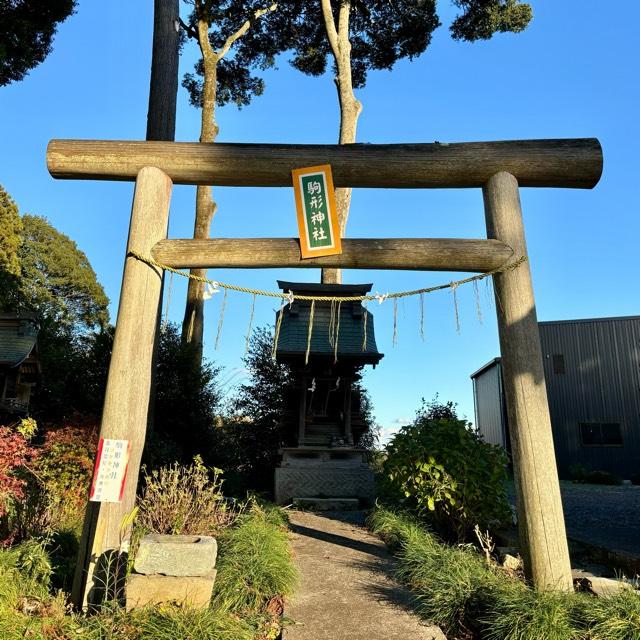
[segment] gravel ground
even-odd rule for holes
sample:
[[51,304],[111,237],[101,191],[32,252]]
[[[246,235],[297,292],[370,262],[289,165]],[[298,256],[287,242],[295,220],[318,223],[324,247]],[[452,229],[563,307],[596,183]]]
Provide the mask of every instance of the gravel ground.
[[583,485],[566,482],[561,482],[561,491],[568,536],[584,542],[614,550],[620,550],[640,556],[640,486],[629,485],[615,486]]
[[[615,551],[621,551],[640,556],[640,486],[629,485],[613,486],[577,484],[561,480],[561,490],[567,533],[569,537],[582,542]],[[509,489],[510,499],[514,499],[513,484]]]

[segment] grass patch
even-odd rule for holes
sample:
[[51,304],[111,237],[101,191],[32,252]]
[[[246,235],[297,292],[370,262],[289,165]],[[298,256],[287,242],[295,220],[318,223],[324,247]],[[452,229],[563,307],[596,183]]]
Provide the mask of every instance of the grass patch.
[[236,640],[266,640],[276,638],[279,633],[279,607],[282,597],[292,593],[297,581],[297,574],[289,551],[286,518],[278,508],[255,505],[219,536],[218,573],[210,608],[197,610],[168,605],[146,608],[127,613],[118,607],[105,606],[100,614],[87,617],[70,614],[66,604],[67,596],[62,590],[54,591],[55,579],[49,581],[52,569],[45,543],[29,541],[10,549],[0,549],[0,640],[15,640],[27,638],[34,640]]
[[248,514],[240,517],[237,526],[224,531],[219,541],[221,552],[218,562],[218,576],[215,583],[213,601],[214,605],[238,613],[263,611],[273,598],[292,595],[298,579],[296,570],[292,562],[288,542],[288,535],[285,528],[280,510],[265,509],[256,505]]
[[370,529],[384,540],[398,558],[398,578],[416,594],[418,612],[428,621],[441,627],[450,640],[476,638],[484,640],[640,640],[640,592],[628,590],[613,597],[599,598],[587,594],[544,592],[532,589],[519,579],[507,574],[495,565],[489,565],[472,545],[447,546],[413,516],[378,507],[371,515],[368,522]]

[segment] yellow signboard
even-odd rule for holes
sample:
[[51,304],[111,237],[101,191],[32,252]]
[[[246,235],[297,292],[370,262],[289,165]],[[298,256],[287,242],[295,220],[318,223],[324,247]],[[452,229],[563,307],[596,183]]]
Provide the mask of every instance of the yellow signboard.
[[332,175],[330,164],[297,169],[292,172],[302,258],[318,257],[338,254],[342,253],[339,225],[336,208]]

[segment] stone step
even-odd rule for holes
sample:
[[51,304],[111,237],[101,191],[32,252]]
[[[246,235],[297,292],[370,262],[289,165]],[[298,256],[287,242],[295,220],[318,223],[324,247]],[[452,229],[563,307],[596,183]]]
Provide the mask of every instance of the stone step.
[[358,510],[360,506],[358,498],[315,498],[311,497],[299,498],[294,497],[292,501],[294,506],[298,508],[316,511],[345,511]]

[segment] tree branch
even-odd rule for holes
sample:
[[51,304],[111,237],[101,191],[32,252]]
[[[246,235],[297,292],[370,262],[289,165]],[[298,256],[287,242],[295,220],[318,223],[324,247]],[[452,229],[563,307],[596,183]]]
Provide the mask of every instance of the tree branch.
[[187,34],[190,37],[197,40],[198,39],[198,35],[196,29],[186,24],[182,19],[183,18],[179,18],[179,23],[181,27]]
[[226,55],[234,43],[246,33],[251,27],[254,21],[258,20],[262,16],[267,13],[275,11],[277,8],[277,4],[275,3],[268,7],[261,9],[255,11],[252,18],[247,19],[243,24],[235,33],[228,37],[221,49],[216,52],[217,59],[220,60]]
[[328,39],[335,59],[338,60],[340,53],[340,46],[331,4],[331,0],[321,0],[323,16]]

